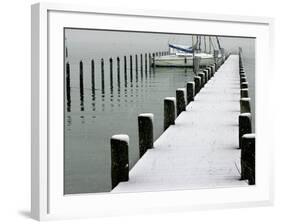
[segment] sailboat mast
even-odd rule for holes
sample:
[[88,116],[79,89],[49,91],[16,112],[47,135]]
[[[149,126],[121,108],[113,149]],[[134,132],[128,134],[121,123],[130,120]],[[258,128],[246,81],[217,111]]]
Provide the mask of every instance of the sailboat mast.
[[209,53],[211,53],[211,36],[209,36]]
[[204,50],[206,54],[207,52],[206,40],[206,36],[204,36]]

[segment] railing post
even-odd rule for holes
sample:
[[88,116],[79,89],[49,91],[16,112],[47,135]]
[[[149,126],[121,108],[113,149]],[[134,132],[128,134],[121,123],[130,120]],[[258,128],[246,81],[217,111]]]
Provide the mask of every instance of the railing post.
[[139,140],[139,156],[142,157],[148,149],[154,148],[153,147],[153,143],[154,139],[153,132],[153,123],[154,115],[151,113],[142,113],[144,114],[139,114],[138,118],[138,122]]
[[249,96],[248,89],[241,89],[240,92],[241,98],[249,98]]
[[194,101],[195,91],[195,82],[188,82],[186,85],[186,90],[187,96],[186,94],[187,104],[188,104],[192,101]]
[[249,186],[250,185],[254,185],[255,183],[255,134],[246,134],[242,136],[242,140],[241,159],[241,179],[243,180],[248,179]]
[[204,69],[203,71],[205,80],[205,85],[208,81],[209,79],[209,75],[208,72],[209,74],[208,69]]
[[248,82],[241,82],[240,88],[242,89],[247,88],[248,88]]
[[195,89],[195,96],[198,92],[199,94],[199,92],[201,88],[201,77],[197,76],[194,77]]
[[185,111],[186,103],[186,89],[184,88],[178,88],[176,91],[176,101],[177,111],[177,115],[178,117],[180,113],[184,111]]
[[204,87],[205,83],[205,76],[204,72],[199,72],[198,75],[201,79],[201,84],[200,89]]
[[80,76],[80,94],[81,96],[84,95],[84,88],[83,85],[84,87],[83,82],[83,63],[81,60],[79,64]]
[[174,125],[175,124],[176,112],[176,98],[174,97],[166,97],[164,100],[164,130],[166,130],[170,125]]
[[104,93],[105,86],[104,77],[104,60],[102,57],[101,62],[101,83],[102,93]]
[[251,120],[251,114],[249,113],[243,113],[239,115],[239,147],[241,150],[242,144],[242,136],[245,134],[252,133]]
[[113,135],[110,140],[111,144],[111,175],[112,189],[117,186],[120,182],[129,180],[129,156],[128,152],[129,148],[129,135],[125,135],[121,134],[123,135]]
[[241,98],[240,101],[240,112],[243,113],[249,113],[251,112],[250,103],[250,99],[249,97],[247,98]]

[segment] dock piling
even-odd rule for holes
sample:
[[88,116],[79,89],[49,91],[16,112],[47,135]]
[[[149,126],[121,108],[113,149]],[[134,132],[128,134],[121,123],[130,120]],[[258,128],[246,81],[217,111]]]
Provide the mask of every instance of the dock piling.
[[139,141],[139,156],[142,157],[148,149],[154,148],[153,147],[153,143],[154,139],[153,132],[153,123],[154,115],[151,113],[142,113],[144,114],[139,114],[138,119],[138,123]]
[[178,88],[176,91],[176,102],[177,112],[177,116],[179,116],[181,112],[185,111],[186,103],[186,89],[184,88]]
[[200,89],[204,87],[205,83],[205,73],[201,72],[199,72],[198,75],[199,76],[201,80],[201,84]]
[[239,115],[239,149],[241,149],[242,145],[242,137],[245,133],[246,134],[252,133],[251,120],[251,114],[249,113],[243,113]]
[[166,97],[164,100],[164,130],[166,130],[170,125],[174,125],[175,124],[176,112],[176,98],[174,97]]
[[205,80],[205,85],[208,81],[209,79],[209,73],[208,69],[204,69],[203,71],[204,75],[204,80],[205,78],[204,82]]
[[240,101],[240,112],[243,113],[249,113],[251,112],[250,105],[250,99],[249,97],[247,98],[241,98]]
[[247,83],[247,78],[245,76],[241,76],[240,81],[242,83]]
[[186,90],[187,96],[186,94],[187,104],[188,104],[192,101],[194,101],[195,91],[195,82],[191,82],[193,81],[189,82],[186,84]]
[[110,140],[111,144],[111,173],[112,189],[116,187],[119,183],[120,182],[129,180],[129,156],[128,152],[129,148],[129,137],[130,136],[121,134],[119,135],[113,135]]
[[124,73],[127,73],[127,58],[128,57],[124,56]]
[[83,106],[82,103],[83,105],[84,97],[84,90],[83,75],[83,64],[82,59],[79,64],[80,76],[80,94],[81,106]]
[[130,55],[130,74],[132,74],[133,68],[133,62],[132,55]]
[[240,90],[241,98],[248,98],[249,97],[248,88],[244,89],[242,89]]
[[201,86],[201,80],[202,80],[200,76],[196,76],[194,77],[195,89],[195,95],[200,92]]
[[91,61],[91,77],[92,85],[92,89],[95,89],[95,63],[93,59]]
[[117,57],[117,77],[118,91],[120,91],[120,59],[121,58]]
[[117,73],[121,74],[120,73],[120,59],[121,58],[117,57]]
[[248,82],[242,82],[240,87],[242,88],[240,89],[248,88]]
[[241,180],[243,180],[247,179],[250,186],[255,184],[255,134],[246,134],[242,136],[242,140],[241,159]]
[[68,61],[66,64],[66,88],[67,104],[67,109],[68,113],[70,111],[71,101],[71,96],[70,81],[70,65]]
[[101,62],[101,81],[102,93],[104,93],[105,86],[104,77],[104,60],[102,57]]
[[135,58],[135,69],[137,73],[138,70],[138,55],[136,53]]
[[109,59],[110,65],[110,84],[111,94],[113,91],[113,59],[111,58]]

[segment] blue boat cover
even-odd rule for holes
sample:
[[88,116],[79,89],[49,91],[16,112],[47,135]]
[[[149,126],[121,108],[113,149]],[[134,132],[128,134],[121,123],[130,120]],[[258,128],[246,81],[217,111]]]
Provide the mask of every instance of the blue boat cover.
[[193,53],[193,48],[191,47],[186,47],[175,45],[169,44],[169,47],[175,49],[188,53]]

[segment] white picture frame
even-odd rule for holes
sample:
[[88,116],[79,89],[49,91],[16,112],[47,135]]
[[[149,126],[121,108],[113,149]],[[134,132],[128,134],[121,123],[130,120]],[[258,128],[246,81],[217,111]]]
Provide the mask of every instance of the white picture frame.
[[[273,158],[273,148],[270,133],[270,109],[266,107],[270,90],[271,80],[262,75],[268,73],[272,74],[269,58],[273,51],[273,19],[269,18],[178,12],[116,9],[98,9],[92,6],[87,6],[41,3],[32,5],[32,140],[31,199],[31,213],[33,218],[39,220],[107,216],[115,215],[172,211],[184,211],[190,209],[197,209],[269,205],[273,204]],[[257,184],[253,187],[242,188],[236,187],[228,188],[137,193],[111,194],[99,194],[64,196],[61,188],[63,180],[63,174],[61,170],[63,162],[61,149],[63,151],[62,138],[63,128],[61,103],[63,88],[62,78],[54,80],[54,74],[62,74],[63,60],[63,38],[62,33],[65,26],[69,27],[90,28],[98,28],[116,30],[133,30],[140,31],[173,32],[209,34],[218,34],[223,35],[256,37],[256,116]]]

